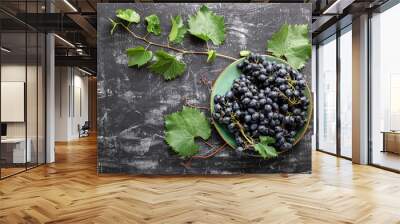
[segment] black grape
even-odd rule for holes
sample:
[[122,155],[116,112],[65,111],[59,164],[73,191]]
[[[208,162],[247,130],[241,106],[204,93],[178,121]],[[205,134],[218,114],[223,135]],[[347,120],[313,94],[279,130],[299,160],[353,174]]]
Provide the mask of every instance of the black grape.
[[307,123],[308,115],[308,109],[310,102],[308,98],[305,94],[306,82],[304,75],[288,66],[269,61],[263,56],[255,54],[251,54],[238,64],[237,67],[241,74],[232,84],[230,91],[223,95],[216,95],[214,98],[214,110],[212,116],[215,121],[225,125],[230,132],[235,136],[235,140],[238,146],[236,150],[239,152],[246,150],[253,150],[253,148],[248,148],[247,136],[258,142],[260,136],[269,136],[275,138],[276,142],[273,146],[279,151],[284,151],[292,149],[298,131]]

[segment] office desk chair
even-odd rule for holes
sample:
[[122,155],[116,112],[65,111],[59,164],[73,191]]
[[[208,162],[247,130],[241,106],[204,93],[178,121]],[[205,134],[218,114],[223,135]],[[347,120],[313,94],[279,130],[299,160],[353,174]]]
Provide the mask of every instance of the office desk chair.
[[78,126],[79,134],[79,138],[84,137],[90,136],[89,135],[89,130],[90,128],[89,121],[85,121],[85,122],[82,126],[81,128],[79,124]]

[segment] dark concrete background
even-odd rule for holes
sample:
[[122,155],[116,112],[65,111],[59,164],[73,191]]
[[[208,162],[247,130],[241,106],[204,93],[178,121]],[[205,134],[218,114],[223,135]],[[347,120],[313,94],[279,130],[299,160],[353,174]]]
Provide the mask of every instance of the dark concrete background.
[[[206,56],[192,55],[185,55],[184,59],[188,69],[182,77],[166,82],[161,76],[151,73],[145,68],[128,68],[125,49],[139,45],[146,46],[143,42],[132,37],[121,29],[117,30],[113,36],[110,35],[110,23],[107,17],[114,18],[116,8],[134,8],[141,16],[141,23],[132,27],[140,36],[145,34],[144,17],[156,13],[160,18],[163,32],[161,37],[150,35],[149,38],[155,42],[166,43],[170,27],[170,16],[181,15],[185,21],[200,8],[201,4],[174,4],[128,3],[126,4],[98,4],[98,146],[98,173],[161,174],[229,174],[252,173],[272,173],[281,172],[288,173],[311,172],[311,127],[303,140],[291,151],[281,155],[277,159],[266,160],[236,154],[234,150],[228,148],[211,159],[201,160],[193,160],[190,169],[181,165],[182,161],[164,142],[163,123],[164,115],[181,110],[184,98],[190,99],[191,104],[209,105],[209,88],[200,83],[201,76],[205,76],[210,80],[215,80],[219,73],[232,62],[218,57],[213,64],[206,64]],[[236,4],[230,3],[207,4],[216,14],[225,16],[226,30],[226,43],[218,47],[210,45],[222,54],[238,57],[239,50],[249,50],[259,53],[265,52],[266,42],[285,22],[292,24],[311,24],[311,4],[277,4],[255,3]],[[187,35],[181,47],[204,51],[205,43]],[[311,86],[310,61],[303,72]],[[211,143],[218,145],[222,141],[214,131]],[[158,47],[150,47],[155,52]]]

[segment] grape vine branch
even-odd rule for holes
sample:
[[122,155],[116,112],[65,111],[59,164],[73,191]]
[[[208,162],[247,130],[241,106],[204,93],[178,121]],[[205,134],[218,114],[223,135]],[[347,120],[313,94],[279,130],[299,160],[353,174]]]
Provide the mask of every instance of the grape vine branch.
[[[178,52],[184,55],[185,54],[205,55],[206,55],[207,57],[208,53],[207,51],[193,51],[179,48],[168,45],[158,43],[148,40],[145,35],[144,37],[140,36],[133,31],[127,26],[123,24],[120,25],[129,33],[129,34],[138,39],[141,40],[151,46],[151,45],[160,47]],[[234,61],[238,60],[238,58],[233,57],[226,55],[218,53],[216,53],[216,56]]]

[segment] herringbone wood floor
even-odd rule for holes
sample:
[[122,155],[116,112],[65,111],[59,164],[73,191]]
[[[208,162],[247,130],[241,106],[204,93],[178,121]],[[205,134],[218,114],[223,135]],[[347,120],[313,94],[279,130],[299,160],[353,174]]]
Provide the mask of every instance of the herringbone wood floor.
[[144,177],[122,176],[96,176],[96,143],[94,137],[68,144],[57,144],[57,163],[43,166],[4,180],[0,182],[0,223],[169,223],[173,224],[182,223],[343,223],[400,223],[400,175],[375,168],[366,166],[352,165],[351,162],[318,152],[313,154],[313,173],[297,175],[251,175],[220,177]]

